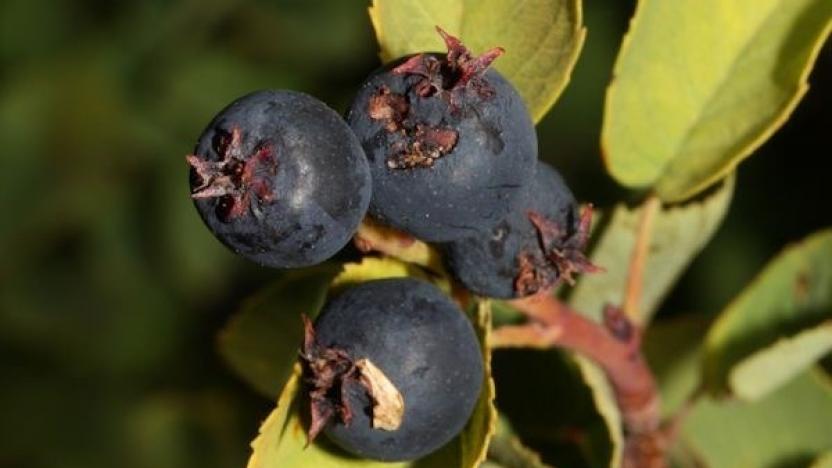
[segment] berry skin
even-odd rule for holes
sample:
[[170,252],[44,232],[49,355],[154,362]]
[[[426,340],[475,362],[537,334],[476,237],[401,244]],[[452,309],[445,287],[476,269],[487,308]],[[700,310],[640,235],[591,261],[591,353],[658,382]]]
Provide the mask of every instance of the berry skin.
[[[307,364],[307,377],[313,386],[310,395],[313,422],[308,432],[312,440],[323,427],[327,436],[344,449],[360,457],[391,461],[416,459],[437,450],[461,431],[471,414],[478,398],[484,376],[481,350],[472,326],[458,306],[434,286],[419,280],[401,278],[370,281],[348,289],[327,304],[312,329],[308,323],[303,355]],[[372,362],[389,380],[402,397],[404,411],[396,428],[374,427],[378,409],[359,366],[365,360]]]
[[597,271],[583,254],[591,220],[591,208],[580,215],[573,195],[557,171],[540,161],[534,181],[527,187],[517,208],[489,231],[466,239],[446,244],[443,248],[448,269],[463,286],[479,295],[500,298],[513,298],[526,296],[545,290],[561,280],[573,283],[572,273]]
[[193,155],[189,155],[191,193],[195,205],[204,222],[219,240],[237,254],[263,265],[278,268],[302,267],[322,262],[332,256],[349,241],[366,212],[371,194],[371,181],[365,155],[355,136],[338,114],[316,99],[302,93],[279,90],[266,90],[243,96],[221,111],[201,134]]
[[533,124],[521,97],[507,80],[487,66],[502,53],[502,49],[493,49],[475,58],[458,40],[440,30],[448,48],[447,54],[429,53],[406,57],[373,73],[362,85],[346,118],[365,149],[373,178],[374,190],[369,213],[380,221],[426,241],[441,242],[459,239],[489,229],[507,214],[525,184],[533,178],[537,153],[537,140]]

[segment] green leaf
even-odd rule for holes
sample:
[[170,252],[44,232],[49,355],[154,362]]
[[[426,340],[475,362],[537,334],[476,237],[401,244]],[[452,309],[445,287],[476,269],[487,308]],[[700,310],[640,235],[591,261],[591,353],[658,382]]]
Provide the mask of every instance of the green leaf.
[[444,46],[434,27],[438,26],[459,37],[476,54],[497,46],[503,47],[507,52],[494,63],[495,68],[511,81],[521,94],[533,119],[538,122],[554,103],[567,84],[584,41],[585,29],[582,24],[581,4],[579,0],[530,0],[519,2],[499,0],[428,0],[411,2],[386,0],[374,0],[369,12],[381,50],[382,60],[386,62],[405,55],[427,51],[443,51]]
[[271,399],[277,396],[291,373],[303,336],[302,313],[312,318],[316,316],[323,304],[331,281],[339,271],[339,267],[334,265],[323,265],[315,268],[288,272],[274,284],[245,302],[219,334],[219,350],[221,355],[234,371],[256,390]]
[[612,388],[609,383],[603,370],[592,361],[575,354],[573,358],[577,364],[584,381],[591,391],[593,401],[597,410],[604,422],[610,439],[611,449],[608,467],[613,468],[618,468],[621,464],[624,442],[624,436],[622,430],[622,417]]
[[680,439],[681,444],[700,461],[699,465],[714,468],[804,466],[818,453],[832,449],[832,391],[828,376],[816,370],[804,373],[758,402],[716,401],[706,397],[697,403],[685,420]]
[[778,340],[775,344],[755,353],[738,363],[729,376],[729,384],[735,395],[741,398],[749,400],[756,400],[780,386],[820,359],[832,349],[832,319],[819,326],[805,330],[791,337]]
[[356,458],[333,446],[323,436],[306,448],[306,422],[303,416],[305,399],[301,397],[300,386],[301,368],[299,364],[295,364],[293,373],[278,399],[277,406],[262,425],[258,435],[252,443],[253,452],[248,463],[248,468],[293,468],[297,467],[336,468],[385,468],[402,467],[425,468],[474,468],[484,461],[489,440],[495,429],[497,416],[493,405],[494,387],[490,372],[490,352],[488,344],[490,329],[490,305],[486,302],[481,302],[476,311],[475,328],[482,345],[486,374],[482,392],[471,418],[462,433],[437,452],[423,459],[412,462],[384,463]]
[[643,344],[643,351],[657,380],[662,400],[662,413],[665,418],[675,414],[698,389],[701,385],[701,351],[702,337],[706,332],[710,323],[709,318],[703,314],[688,314],[668,320],[657,320],[646,331]]
[[[504,418],[499,418],[496,431],[488,448],[488,461],[499,467],[508,468],[548,468],[549,466],[542,462],[540,455],[524,445],[512,428],[508,420]],[[480,468],[487,467],[484,463]]]
[[730,390],[745,398],[758,398],[792,376],[798,374],[830,349],[830,320],[832,316],[832,230],[825,230],[810,236],[802,242],[788,248],[769,263],[759,276],[724,310],[707,335],[705,346],[704,375],[709,389],[716,392]]
[[526,446],[540,454],[546,462],[561,466],[615,467],[619,466],[621,432],[620,417],[611,392],[601,371],[593,372],[594,366],[568,353],[555,350],[505,349],[498,350],[494,357],[494,370],[500,414],[510,421],[518,436]]
[[707,318],[699,313],[656,323],[646,332],[644,349],[651,367],[656,374],[662,397],[665,417],[675,414],[694,393],[700,395],[684,418],[679,438],[672,451],[675,466],[717,468],[803,466],[818,452],[832,448],[832,386],[827,375],[818,370],[805,371],[795,379],[759,401],[753,403],[708,398],[706,393],[696,393],[701,381],[702,344],[699,340],[707,326]]
[[405,277],[412,276],[419,272],[407,264],[398,260],[388,257],[364,257],[360,263],[352,263],[344,264],[342,272],[332,280],[332,287],[342,287],[379,279]]
[[832,468],[832,450],[820,456],[811,464],[810,468]]
[[[725,215],[733,193],[734,181],[732,176],[720,187],[700,200],[695,200],[683,205],[662,208],[655,216],[644,273],[644,281],[639,309],[641,321],[648,322],[665,296],[688,265],[712,237]],[[605,268],[606,272],[584,275],[569,296],[569,302],[575,309],[598,319],[605,304],[621,304],[626,288],[629,264],[643,210],[642,206],[631,209],[622,204],[616,207],[592,251],[591,259],[595,264]]]
[[786,120],[808,88],[807,77],[825,39],[832,28],[832,2],[825,0],[681,0],[673,1],[641,0],[621,48],[607,96],[602,135],[602,144],[608,170],[616,180],[628,187],[654,187],[662,200],[675,201],[686,199],[728,174],[777,130]]
[[260,428],[259,433],[251,445],[253,451],[246,468],[292,468],[299,467],[334,468],[380,468],[407,467],[407,463],[385,463],[359,459],[351,456],[330,445],[323,436],[307,447],[305,423],[301,417],[304,398],[300,397],[301,365],[296,363],[293,372],[278,400],[276,409],[270,414]]

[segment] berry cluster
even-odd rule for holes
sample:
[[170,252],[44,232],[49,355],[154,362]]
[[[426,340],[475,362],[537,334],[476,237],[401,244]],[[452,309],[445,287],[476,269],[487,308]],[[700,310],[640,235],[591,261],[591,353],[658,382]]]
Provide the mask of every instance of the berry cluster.
[[[345,119],[313,97],[293,91],[261,91],[242,97],[218,113],[200,137],[193,155],[189,155],[191,194],[199,214],[216,237],[237,254],[266,266],[294,269],[328,260],[351,240],[365,215],[421,240],[436,243],[452,276],[467,289],[484,297],[517,298],[548,290],[559,281],[571,282],[574,273],[594,270],[583,254],[591,216],[590,210],[579,211],[576,201],[558,172],[538,160],[535,128],[519,94],[507,80],[488,66],[504,52],[498,47],[476,57],[456,38],[439,29],[448,53],[422,53],[402,58],[372,73],[359,90]],[[307,322],[301,356],[305,361],[311,413],[309,432],[310,441],[322,431],[346,450],[361,456],[383,460],[412,460],[438,449],[461,430],[474,408],[483,378],[483,365],[476,334],[460,308],[432,284],[411,279],[371,281],[346,290],[327,303],[315,324]]]

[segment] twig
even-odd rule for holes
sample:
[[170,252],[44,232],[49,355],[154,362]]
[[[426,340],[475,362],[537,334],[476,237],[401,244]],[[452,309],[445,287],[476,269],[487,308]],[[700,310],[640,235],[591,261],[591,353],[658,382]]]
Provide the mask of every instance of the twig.
[[561,331],[552,327],[548,327],[536,322],[532,322],[522,325],[509,325],[503,326],[493,331],[490,338],[490,344],[492,348],[536,348],[543,349],[553,345]]
[[656,197],[651,195],[645,202],[638,228],[637,235],[630,262],[626,287],[622,304],[622,308],[626,316],[635,323],[641,323],[640,307],[644,276],[644,269],[648,254],[653,231],[653,223],[657,212],[661,205],[660,200]]
[[641,333],[623,313],[620,309],[609,306],[604,310],[604,325],[596,323],[575,311],[547,292],[528,298],[512,301],[512,305],[526,315],[530,320],[527,324],[499,328],[493,333],[494,343],[499,347],[530,346],[538,347],[555,346],[575,351],[591,359],[603,369],[614,391],[622,416],[627,440],[624,463],[624,467],[664,467],[664,445],[661,436],[660,413],[660,399],[654,377],[641,352]]

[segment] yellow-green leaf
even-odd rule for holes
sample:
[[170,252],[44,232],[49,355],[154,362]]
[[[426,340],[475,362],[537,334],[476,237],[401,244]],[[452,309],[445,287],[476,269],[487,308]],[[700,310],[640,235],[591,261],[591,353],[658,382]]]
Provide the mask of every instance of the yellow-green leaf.
[[608,90],[602,135],[602,144],[608,170],[619,182],[628,187],[654,187],[663,200],[678,201],[691,196],[727,174],[783,124],[808,88],[807,77],[823,43],[832,28],[832,3],[828,0],[640,0],[628,34],[625,38],[614,71],[614,78]]
[[[488,448],[488,461],[495,466],[505,468],[551,468],[542,461],[540,455],[524,445],[511,427],[510,422],[506,419],[501,417],[498,421],[497,428],[495,433]],[[479,467],[484,468],[489,465],[484,464]]]
[[573,358],[577,364],[584,381],[590,389],[596,409],[604,421],[611,444],[611,452],[608,467],[615,468],[620,467],[623,452],[624,440],[622,429],[622,420],[619,408],[612,388],[609,383],[603,370],[593,362],[576,354]]
[[754,353],[749,357],[739,362],[732,370],[729,376],[729,385],[736,396],[748,400],[756,400],[760,398],[783,384],[817,361],[832,350],[832,319],[819,326],[800,332],[794,336],[778,340],[774,345]]
[[423,270],[413,264],[406,263],[393,257],[363,257],[359,263],[348,263],[343,265],[343,270],[332,282],[332,288],[336,291],[347,286],[378,279],[405,277],[415,277],[432,283],[446,293],[450,293],[451,285],[447,277],[436,275],[429,275]]
[[[618,468],[620,457],[621,427],[618,409],[603,373],[596,367],[570,353],[556,350],[537,350],[518,348],[501,348],[494,356],[494,372],[500,411],[511,423],[523,443],[532,449],[546,449],[544,461],[559,466],[572,466],[576,464],[576,455],[581,459],[581,465],[597,467],[607,466]],[[579,434],[581,441],[576,448],[575,434]],[[574,452],[577,447],[580,454]]]
[[680,438],[680,444],[700,462],[693,466],[705,466],[716,468],[803,466],[817,454],[832,449],[832,389],[827,375],[820,370],[811,370],[802,374],[757,402],[721,401],[705,398],[699,401],[685,418]]
[[234,371],[259,392],[271,399],[276,397],[289,376],[303,337],[302,313],[314,318],[322,306],[331,281],[341,268],[334,265],[323,265],[315,268],[288,272],[274,284],[245,302],[219,334],[219,350],[221,355]]
[[[723,219],[731,200],[734,182],[732,176],[718,189],[701,200],[693,201],[683,205],[662,208],[655,216],[644,272],[644,283],[638,311],[641,322],[647,322],[686,267],[708,242]],[[575,309],[599,319],[605,303],[621,304],[627,282],[629,264],[636,239],[639,224],[644,207],[640,206],[632,209],[622,204],[615,208],[592,252],[591,259],[595,264],[605,268],[606,272],[584,275],[572,292],[568,300]]]
[[445,273],[440,256],[436,249],[428,244],[412,237],[407,234],[376,222],[368,217],[360,224],[355,236],[358,245],[362,245],[368,250],[382,252],[387,256],[409,263],[421,266],[438,273]]
[[533,119],[538,122],[558,98],[568,81],[581,49],[585,35],[580,0],[531,0],[521,1],[499,0],[374,0],[369,12],[381,50],[381,57],[384,62],[406,55],[426,51],[444,51],[444,46],[434,27],[439,26],[460,38],[476,54],[497,46],[503,47],[507,52],[494,63],[495,68],[509,79],[521,94]]
[[356,458],[346,453],[329,443],[325,436],[321,436],[312,444],[306,447],[306,429],[302,411],[309,409],[303,408],[300,383],[301,369],[300,364],[295,364],[293,373],[278,399],[277,406],[260,427],[259,434],[251,444],[253,451],[248,463],[248,468],[398,468],[402,467],[419,468],[475,468],[484,461],[489,440],[495,430],[497,415],[493,405],[494,387],[490,372],[490,352],[488,343],[490,330],[490,305],[486,302],[481,302],[476,311],[475,328],[481,342],[486,373],[482,392],[470,420],[459,436],[435,453],[415,462],[386,463]]
[[[676,444],[672,451],[674,466],[719,468],[803,466],[816,454],[832,448],[832,389],[828,375],[818,369],[804,370],[796,378],[756,402],[714,399],[703,393],[688,409]],[[707,317],[701,314],[693,314],[667,321],[657,321],[647,332],[645,339],[645,351],[660,386],[665,415],[675,414],[699,387],[701,374],[702,342],[696,338],[701,337],[707,326]]]
[[711,320],[706,314],[686,314],[666,320],[658,320],[650,325],[646,332],[643,343],[643,351],[656,377],[660,390],[663,417],[669,417],[679,411],[686,401],[701,386],[701,351],[702,337],[706,332]]
[[[832,230],[825,230],[811,236],[800,243],[788,248],[769,263],[759,276],[724,310],[706,337],[704,368],[706,382],[712,391],[732,390],[742,397],[756,398],[763,395],[775,385],[806,368],[829,348],[828,325],[817,326],[832,319]],[[788,341],[779,341],[791,337]]]
[[832,451],[829,451],[815,459],[813,463],[811,464],[810,468],[832,468]]
[[292,375],[280,396],[276,407],[261,426],[258,435],[251,445],[253,451],[246,468],[303,468],[307,467],[326,468],[391,468],[409,466],[405,463],[383,463],[359,459],[348,455],[331,445],[322,437],[306,448],[306,429],[301,417],[303,399],[300,396],[300,388],[301,366],[296,364]]
[[416,271],[407,264],[399,260],[388,257],[363,257],[359,263],[350,263],[344,264],[342,272],[332,280],[332,287],[341,287],[378,279],[406,277],[410,276]]

